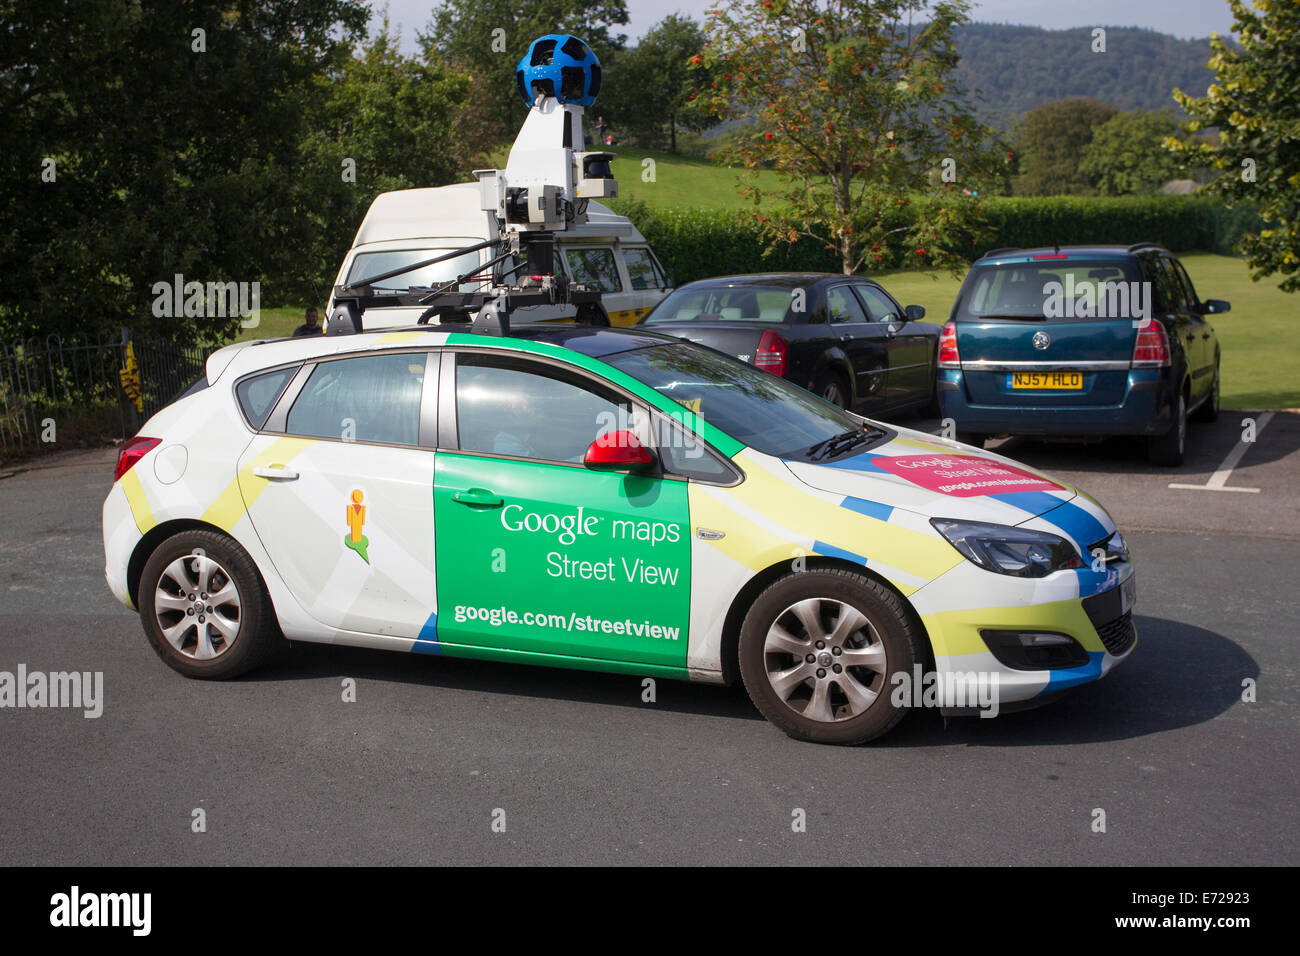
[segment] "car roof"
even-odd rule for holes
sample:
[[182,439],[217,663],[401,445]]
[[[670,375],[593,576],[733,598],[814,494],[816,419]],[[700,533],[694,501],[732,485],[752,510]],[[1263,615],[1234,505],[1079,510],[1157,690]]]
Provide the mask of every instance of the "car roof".
[[988,251],[976,261],[995,260],[1023,261],[1032,259],[1036,256],[1050,255],[1075,256],[1090,256],[1110,258],[1128,258],[1144,251],[1169,252],[1165,248],[1156,244],[1146,242],[1133,244],[1092,244],[1070,245],[1030,248],[1003,248]]
[[764,286],[786,289],[815,285],[838,279],[855,279],[874,282],[874,280],[864,276],[848,276],[836,273],[808,272],[770,272],[716,277],[698,280],[678,286],[678,290],[701,287]]
[[[476,336],[484,347],[503,340],[499,337],[472,333],[469,324],[445,325],[430,324],[374,329],[347,335],[318,335],[273,338],[234,343],[217,350],[209,356],[206,365],[209,380],[214,381],[238,358],[239,375],[253,368],[264,368],[330,356],[361,353],[386,348],[419,348],[424,333],[456,333]],[[657,345],[683,345],[681,338],[644,330],[614,327],[604,328],[552,323],[515,324],[506,340],[521,340],[547,344],[595,358]]]

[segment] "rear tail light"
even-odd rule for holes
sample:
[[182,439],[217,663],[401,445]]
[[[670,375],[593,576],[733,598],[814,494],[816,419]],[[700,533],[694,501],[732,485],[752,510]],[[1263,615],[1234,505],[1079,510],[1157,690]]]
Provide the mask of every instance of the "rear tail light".
[[127,440],[120,449],[114,475],[114,482],[118,480],[138,462],[145,455],[161,443],[160,439],[136,436]]
[[943,326],[939,340],[938,363],[939,368],[960,368],[960,358],[957,341],[956,327],[954,321],[949,321]]
[[787,357],[788,347],[786,341],[773,331],[765,330],[762,334],[755,354],[753,363],[756,367],[770,372],[778,376],[784,377],[787,369]]
[[1145,325],[1139,327],[1135,341],[1132,362],[1133,367],[1167,367],[1171,365],[1171,354],[1167,332],[1161,323],[1148,319]]

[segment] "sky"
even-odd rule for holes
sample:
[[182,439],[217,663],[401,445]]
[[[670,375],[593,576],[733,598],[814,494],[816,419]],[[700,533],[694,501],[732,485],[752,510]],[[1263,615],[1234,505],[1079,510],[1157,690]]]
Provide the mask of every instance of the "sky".
[[[970,18],[976,21],[1033,25],[1056,30],[1084,26],[1136,26],[1150,28],[1185,39],[1205,37],[1212,32],[1227,34],[1231,29],[1232,19],[1227,0],[976,0]],[[655,23],[672,12],[686,13],[699,20],[715,0],[627,0],[630,21],[624,31],[635,40]],[[415,48],[415,33],[429,21],[434,0],[387,0],[391,22],[402,25],[403,49],[411,53]],[[383,6],[384,0],[371,0],[376,11]]]

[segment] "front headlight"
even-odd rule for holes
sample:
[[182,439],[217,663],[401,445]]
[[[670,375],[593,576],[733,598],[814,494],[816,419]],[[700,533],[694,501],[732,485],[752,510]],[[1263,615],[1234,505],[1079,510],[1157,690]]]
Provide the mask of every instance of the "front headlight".
[[1086,566],[1074,546],[1062,537],[1050,533],[989,523],[935,518],[930,522],[963,556],[986,570],[1014,576],[1035,578],[1044,577],[1059,570],[1080,568]]

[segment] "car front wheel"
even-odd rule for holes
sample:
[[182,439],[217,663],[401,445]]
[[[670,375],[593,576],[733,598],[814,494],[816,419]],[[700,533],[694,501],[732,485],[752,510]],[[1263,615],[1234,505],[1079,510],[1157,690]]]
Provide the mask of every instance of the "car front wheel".
[[883,584],[862,574],[840,569],[818,569],[791,573],[771,584],[754,602],[741,628],[739,662],[743,682],[754,704],[767,719],[795,739],[827,744],[852,745],[868,741],[889,732],[908,711],[892,701],[891,673],[911,673],[914,662],[921,658],[915,632],[900,598]]
[[141,620],[148,639],[165,664],[187,676],[206,679],[228,679],[247,672],[268,661],[283,645],[271,602],[251,557],[234,540],[212,531],[186,531],[167,539],[153,552],[142,573],[138,589]]

